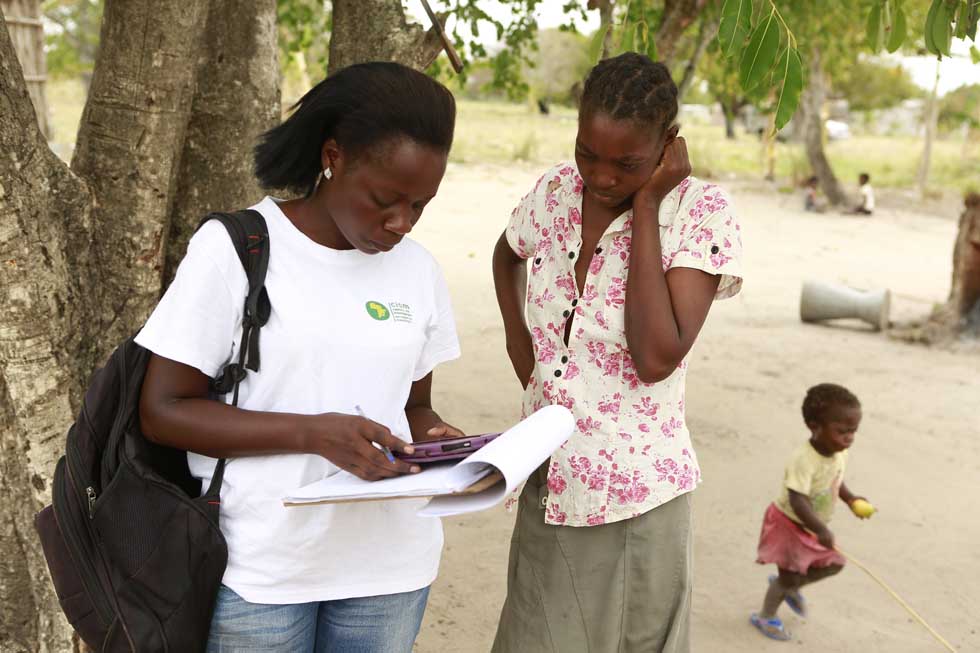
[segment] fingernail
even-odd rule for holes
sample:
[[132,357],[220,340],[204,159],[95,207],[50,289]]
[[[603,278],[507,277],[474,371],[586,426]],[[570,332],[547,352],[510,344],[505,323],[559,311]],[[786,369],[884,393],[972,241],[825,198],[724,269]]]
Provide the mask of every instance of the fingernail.
[[413,454],[415,450],[413,446],[409,445],[406,445],[403,450],[407,454]]
[[416,466],[414,466],[410,468],[411,473],[417,473],[421,471],[420,467]]

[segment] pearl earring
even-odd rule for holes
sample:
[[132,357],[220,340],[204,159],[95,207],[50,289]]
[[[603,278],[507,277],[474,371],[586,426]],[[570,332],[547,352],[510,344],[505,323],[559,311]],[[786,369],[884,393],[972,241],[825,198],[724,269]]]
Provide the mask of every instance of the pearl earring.
[[333,174],[331,169],[329,168],[325,168],[323,172],[323,176],[325,180],[329,180],[332,178]]

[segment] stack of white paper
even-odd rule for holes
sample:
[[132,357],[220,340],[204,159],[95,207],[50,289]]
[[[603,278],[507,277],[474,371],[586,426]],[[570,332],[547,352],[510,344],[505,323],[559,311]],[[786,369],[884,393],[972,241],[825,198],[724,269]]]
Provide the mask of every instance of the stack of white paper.
[[[568,410],[560,406],[547,406],[525,419],[470,456],[458,462],[426,467],[420,473],[372,482],[362,480],[347,472],[341,472],[298,489],[283,499],[285,505],[292,506],[330,501],[352,501],[370,499],[393,499],[409,497],[434,497],[418,514],[428,516],[444,516],[482,510],[497,504],[524,480],[570,437],[574,429],[574,419]],[[469,494],[458,494],[495,470],[503,476],[503,481],[483,491]]]

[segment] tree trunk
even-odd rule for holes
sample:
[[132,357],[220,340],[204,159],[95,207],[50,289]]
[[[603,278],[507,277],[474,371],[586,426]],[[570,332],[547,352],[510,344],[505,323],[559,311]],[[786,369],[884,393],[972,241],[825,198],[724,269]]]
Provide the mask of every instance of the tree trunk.
[[702,17],[695,49],[686,65],[680,82],[678,86],[678,103],[680,104],[693,83],[698,65],[712,38],[716,36],[719,25],[719,18],[706,16]]
[[43,27],[39,0],[0,0],[0,9],[5,18],[16,55],[20,62],[41,133],[47,138],[51,137],[47,104],[45,94],[46,72]]
[[937,61],[933,88],[927,103],[924,118],[925,131],[924,136],[924,145],[917,172],[916,185],[920,195],[925,196],[931,159],[931,152],[937,127],[939,110],[938,101],[938,87],[940,79],[940,62]]
[[726,138],[730,140],[736,140],[736,134],[735,127],[736,117],[734,109],[724,100],[720,100],[718,102],[723,114],[725,123],[725,130]]
[[775,164],[776,160],[775,151],[776,136],[775,121],[775,113],[771,113],[769,117],[768,125],[762,135],[763,163],[764,179],[772,182],[775,178]]
[[51,476],[86,381],[111,348],[139,327],[160,296],[166,262],[176,260],[187,232],[172,224],[191,224],[210,208],[236,209],[259,197],[251,175],[251,151],[257,135],[278,119],[278,75],[274,1],[217,0],[189,3],[178,0],[107,0],[99,54],[71,171],[48,148],[35,124],[34,115],[5,25],[0,25],[0,152],[0,272],[0,428],[0,494],[19,500],[3,502],[0,518],[0,651],[65,651],[75,646],[54,595],[32,526],[33,514],[49,501]]
[[198,62],[196,91],[181,157],[169,235],[165,244],[166,260],[163,276],[164,285],[168,285],[185,251],[187,242],[202,217],[212,211],[246,208],[261,199],[262,192],[253,175],[252,146],[257,135],[278,124],[281,113],[275,0],[211,0],[204,42],[204,51]]
[[930,344],[949,344],[969,338],[976,342],[980,337],[980,194],[972,193],[965,198],[953,251],[951,287],[948,299],[944,304],[937,306],[925,320],[917,320],[899,326],[891,331],[890,335],[905,340]]
[[60,612],[33,528],[33,516],[50,498],[50,482],[54,464],[63,447],[64,430],[71,417],[72,390],[77,384],[67,354],[77,342],[74,332],[78,324],[84,324],[85,305],[77,305],[80,294],[74,253],[86,245],[69,240],[70,223],[88,223],[92,209],[91,196],[84,184],[49,149],[36,121],[35,114],[6,26],[0,20],[0,152],[0,246],[0,396],[0,496],[6,497],[0,511],[0,651],[62,651],[71,649],[71,630]]
[[665,0],[660,24],[657,29],[655,39],[658,59],[670,68],[672,66],[678,41],[686,30],[706,7],[708,0]]
[[960,219],[956,242],[954,246],[951,290],[948,302],[953,310],[960,328],[970,327],[980,337],[980,194],[972,193],[965,198],[965,207]]
[[98,336],[87,340],[92,347],[83,358],[89,370],[144,320],[159,299],[164,262],[165,237],[168,233],[178,171],[194,95],[198,58],[202,50],[209,2],[107,0],[101,31],[99,56],[81,123],[72,164],[73,172],[87,180],[98,201],[89,233],[78,233],[78,243],[91,242],[94,255],[92,277],[96,282],[88,295],[101,310],[94,318]]
[[804,138],[806,153],[814,175],[818,178],[820,186],[831,205],[841,205],[847,203],[847,197],[833,171],[824,151],[824,133],[822,112],[824,99],[824,79],[819,49],[814,47],[810,54],[809,74],[802,101],[805,121]]
[[333,28],[329,51],[328,74],[355,63],[371,61],[395,61],[422,70],[433,62],[443,47],[433,29],[427,31],[420,25],[407,23],[401,0],[334,0],[332,4],[333,16]]

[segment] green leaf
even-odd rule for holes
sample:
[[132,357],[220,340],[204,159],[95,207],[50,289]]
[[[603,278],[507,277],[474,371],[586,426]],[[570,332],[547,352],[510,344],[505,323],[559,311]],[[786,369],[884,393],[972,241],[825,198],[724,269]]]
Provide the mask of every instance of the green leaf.
[[958,7],[958,11],[956,17],[956,22],[955,37],[961,39],[966,39],[968,23],[968,15],[970,11],[970,6],[968,0],[961,0]]
[[980,22],[980,0],[970,0],[970,9],[967,17],[966,34],[968,38],[976,42],[976,39],[978,22]]
[[649,58],[654,61],[658,61],[658,53],[657,49],[656,40],[654,37],[650,37],[648,43],[646,53]]
[[740,83],[742,87],[746,91],[756,87],[770,69],[775,61],[779,44],[779,29],[774,9],[767,17],[760,21],[752,33],[748,45],[742,54],[740,62]]
[[952,30],[952,17],[944,0],[939,0],[935,5],[936,9],[932,26],[932,34],[933,42],[939,54],[949,56],[951,56],[950,50],[951,46]]
[[925,46],[928,52],[938,55],[940,53],[933,38],[933,27],[936,21],[937,8],[942,4],[944,0],[933,0],[927,14],[924,30],[924,34]]
[[980,64],[980,50],[978,50],[976,46],[970,46],[970,55],[971,59],[974,64]]
[[644,53],[647,51],[649,43],[649,29],[645,21],[641,21],[636,24],[634,43],[635,51],[639,53]]
[[593,36],[588,49],[588,58],[591,63],[597,63],[601,58],[605,38],[610,29],[610,25],[607,25],[600,27]]
[[907,25],[905,13],[900,5],[896,7],[893,20],[886,44],[887,52],[894,53],[901,47],[905,40],[907,32]]
[[803,66],[798,51],[791,47],[786,47],[777,63],[774,75],[774,80],[779,89],[775,107],[775,127],[777,131],[783,128],[793,116],[799,104],[803,85]]
[[634,25],[626,24],[622,28],[620,44],[620,53],[633,51],[634,47],[634,43],[635,29]]
[[868,16],[866,27],[867,41],[872,53],[877,53],[881,48],[882,35],[883,31],[882,26],[882,7],[876,3],[871,9]]
[[751,0],[726,0],[722,9],[722,18],[719,26],[718,39],[723,53],[727,56],[732,56],[745,42],[751,26],[752,4]]

